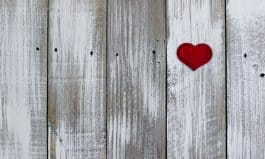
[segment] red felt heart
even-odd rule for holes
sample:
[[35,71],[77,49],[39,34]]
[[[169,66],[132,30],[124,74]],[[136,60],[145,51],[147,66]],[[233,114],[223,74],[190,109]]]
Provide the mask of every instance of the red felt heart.
[[194,71],[200,67],[208,62],[209,62],[212,57],[212,49],[206,44],[199,44],[195,46],[192,44],[188,43],[184,43],[180,45],[177,50],[177,56],[181,62],[182,62]]

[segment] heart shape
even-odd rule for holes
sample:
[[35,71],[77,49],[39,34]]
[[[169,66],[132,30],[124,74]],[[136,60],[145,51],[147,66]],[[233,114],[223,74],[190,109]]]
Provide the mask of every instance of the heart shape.
[[212,50],[210,46],[204,43],[199,44],[195,46],[192,44],[188,43],[184,43],[180,45],[177,50],[177,56],[181,62],[182,62],[194,71],[200,67],[201,66],[207,63],[211,60],[212,56]]

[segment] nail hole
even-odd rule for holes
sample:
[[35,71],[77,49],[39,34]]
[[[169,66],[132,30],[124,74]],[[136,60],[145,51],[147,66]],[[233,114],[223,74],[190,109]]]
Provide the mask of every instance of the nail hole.
[[154,49],[152,52],[154,55],[156,53]]
[[59,49],[55,48],[54,51],[57,52],[58,50]]
[[39,51],[41,49],[38,47],[36,47],[36,50]]
[[93,55],[93,51],[91,51],[90,53],[91,57]]
[[245,59],[247,56],[247,54],[244,54]]
[[118,56],[118,53],[116,53],[116,56]]
[[265,73],[261,73],[260,76],[260,77],[264,78],[262,77],[265,77]]

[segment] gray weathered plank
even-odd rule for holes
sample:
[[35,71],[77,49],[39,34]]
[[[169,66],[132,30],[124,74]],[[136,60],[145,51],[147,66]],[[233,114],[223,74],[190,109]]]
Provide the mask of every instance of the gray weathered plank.
[[265,1],[261,0],[229,0],[227,3],[227,29],[228,79],[228,154],[228,158],[235,159],[248,159],[253,158],[261,159],[265,158],[265,107],[265,77],[261,74],[265,72],[265,10],[264,12],[265,5]]
[[158,158],[162,159],[165,158],[165,129],[165,104],[166,64],[166,53],[165,10],[165,0],[114,0],[108,3],[108,41],[107,84],[108,100],[107,98],[108,112],[108,151],[107,149],[108,158],[119,159],[137,158],[138,159],[151,158],[153,159]]
[[[225,9],[224,0],[168,0],[167,6],[168,36],[167,52],[168,72],[168,88],[167,93],[168,97],[167,116],[167,145],[168,151],[167,155],[169,159],[178,158],[193,159],[191,158],[202,159],[226,158],[226,148],[225,89],[225,41],[224,37]],[[208,64],[200,68],[194,72],[179,61],[176,57],[176,51],[178,46],[186,41],[194,44],[203,43],[207,43],[212,47],[213,53],[213,58]]]
[[49,158],[80,159],[101,159],[106,158],[106,91],[106,38],[106,0],[49,0],[50,9],[49,16],[49,80],[48,94],[49,100],[48,104],[49,112]]
[[42,159],[47,157],[47,130],[46,126],[47,120],[46,116],[47,112],[47,46],[47,0],[1,0],[0,5],[0,89],[0,159]]

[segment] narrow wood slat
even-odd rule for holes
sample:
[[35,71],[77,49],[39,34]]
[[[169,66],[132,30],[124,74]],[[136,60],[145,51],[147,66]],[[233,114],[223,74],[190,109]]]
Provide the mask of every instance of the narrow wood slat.
[[108,138],[107,153],[109,159],[127,159],[132,158],[139,159],[150,158],[154,159],[157,158],[161,159],[165,158],[166,141],[165,140],[165,106],[166,58],[165,7],[165,0],[114,0],[108,2],[108,44],[107,73],[107,88],[108,96],[107,100],[108,110]]
[[[167,73],[168,77],[168,86],[167,95],[168,99],[167,114],[167,155],[169,159],[177,158],[193,159],[191,158],[202,159],[206,159],[225,158],[226,154],[226,125],[225,102],[225,32],[224,28],[225,18],[225,6],[224,0],[168,0],[167,6],[168,34],[167,55],[168,69]],[[176,51],[178,46],[186,42],[195,44],[202,43],[206,43],[211,46],[213,53],[213,58],[208,64],[195,71],[193,71],[179,61],[176,57]]]
[[0,3],[0,115],[0,159],[42,159],[47,157],[47,116],[47,57],[47,0],[2,0]]
[[264,110],[265,102],[265,77],[261,74],[265,72],[265,10],[264,12],[265,5],[265,1],[261,0],[229,0],[227,3],[227,29],[228,79],[228,154],[228,158],[246,159],[255,158],[260,159],[265,157],[265,108]]
[[61,159],[102,159],[106,158],[106,98],[105,100],[106,92],[106,28],[106,0],[50,0],[49,5],[50,6],[49,19],[49,90],[48,94],[49,100],[49,158],[54,159],[56,158]]

